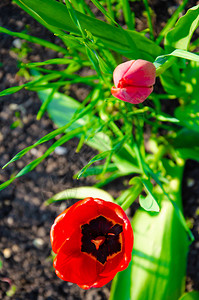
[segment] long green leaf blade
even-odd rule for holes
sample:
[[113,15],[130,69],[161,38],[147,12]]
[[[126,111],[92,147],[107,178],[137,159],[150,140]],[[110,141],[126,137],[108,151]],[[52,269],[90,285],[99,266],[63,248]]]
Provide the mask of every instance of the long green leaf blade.
[[87,197],[100,198],[104,200],[113,202],[114,200],[114,199],[110,194],[103,190],[95,187],[83,186],[85,187],[79,187],[75,188],[67,189],[55,195],[46,201],[45,204],[48,205],[55,202],[70,199],[83,199]]
[[62,47],[59,46],[43,39],[32,36],[28,34],[18,32],[14,32],[0,26],[0,33],[2,33],[7,34],[11,36],[20,38],[32,43],[38,44],[42,46],[46,47],[53,50],[57,52],[60,52],[64,54],[68,54],[68,51]]
[[[41,157],[39,157],[27,165],[16,175],[9,180],[0,185],[0,191],[4,189],[5,188],[17,178],[18,178],[26,174],[36,168],[38,164],[39,164],[48,156],[54,151],[56,147],[60,146],[65,143],[70,139],[81,133],[83,129],[82,128],[78,128],[71,131],[63,136],[51,146],[48,149]],[[31,147],[33,146],[31,146],[27,148],[22,151],[28,152],[27,151],[27,149]],[[9,162],[13,161],[14,158]],[[19,155],[21,152],[18,154]]]
[[[75,11],[82,28],[88,30],[96,39],[100,41],[100,45],[102,45],[101,41],[103,42],[104,46],[110,48],[123,54],[128,57],[141,58],[151,60],[155,57],[159,55],[163,52],[161,48],[151,41],[145,37],[134,31],[129,31],[118,28],[106,23],[99,20],[95,18],[89,17],[77,11]],[[16,0],[16,3],[24,9],[31,15],[40,22],[44,25],[53,27],[56,32],[56,29],[71,32],[71,33],[80,34],[80,32],[71,19],[70,15],[66,7],[60,3],[53,0]],[[56,19],[54,14],[56,10]]]

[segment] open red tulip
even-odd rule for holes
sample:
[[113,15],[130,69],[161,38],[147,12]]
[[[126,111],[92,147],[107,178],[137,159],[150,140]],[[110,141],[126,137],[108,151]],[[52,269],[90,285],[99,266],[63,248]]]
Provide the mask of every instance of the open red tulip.
[[156,73],[156,69],[153,63],[143,60],[139,59],[137,60],[133,60],[125,62],[117,66],[113,73],[113,78],[115,86],[116,87],[112,87],[111,92],[113,96],[119,99],[133,104],[137,104],[141,103],[151,94],[153,90],[153,86],[155,83]]
[[57,276],[64,280],[78,284],[81,288],[86,289],[93,287],[100,287],[111,281],[118,271],[124,270],[128,265],[131,259],[131,255],[133,246],[133,231],[129,220],[122,208],[117,204],[99,199],[89,197],[76,203],[59,215],[52,226],[50,235],[51,239],[52,249],[57,255],[54,260],[54,266]]

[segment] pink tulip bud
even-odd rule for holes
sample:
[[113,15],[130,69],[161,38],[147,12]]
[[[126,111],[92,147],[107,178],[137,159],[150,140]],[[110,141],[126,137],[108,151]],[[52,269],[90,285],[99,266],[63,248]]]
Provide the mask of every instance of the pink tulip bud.
[[125,62],[117,66],[113,73],[113,78],[115,86],[111,88],[111,92],[113,96],[119,99],[133,104],[137,104],[141,103],[152,93],[153,89],[153,85],[155,84],[156,70],[155,66],[150,62],[143,60],[139,59],[137,60],[133,60]]

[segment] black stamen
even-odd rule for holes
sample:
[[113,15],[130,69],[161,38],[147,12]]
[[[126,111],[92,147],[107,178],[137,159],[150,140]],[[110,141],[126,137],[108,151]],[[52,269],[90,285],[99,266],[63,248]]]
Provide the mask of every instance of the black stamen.
[[[121,251],[121,244],[119,240],[119,236],[120,234],[123,230],[122,225],[118,224],[113,225],[113,223],[109,220],[102,216],[100,216],[95,219],[91,220],[88,224],[85,224],[81,226],[82,234],[81,243],[82,241],[81,247],[81,251],[90,254],[96,258],[100,263],[105,264],[106,261],[108,256],[115,254]],[[100,244],[100,246],[96,248],[94,241],[100,237],[105,237],[104,241]]]

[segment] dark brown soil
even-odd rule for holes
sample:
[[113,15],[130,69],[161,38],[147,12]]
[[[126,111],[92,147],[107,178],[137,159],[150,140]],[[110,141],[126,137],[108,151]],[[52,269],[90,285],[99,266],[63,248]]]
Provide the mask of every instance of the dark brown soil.
[[[73,177],[89,160],[94,155],[94,151],[84,146],[80,153],[76,155],[75,151],[78,141],[74,139],[63,146],[64,154],[53,153],[33,171],[17,180],[4,190],[0,192],[0,263],[2,260],[2,267],[0,271],[0,299],[12,299],[57,300],[65,299],[72,300],[85,299],[108,300],[110,284],[100,289],[82,290],[78,286],[62,281],[56,276],[52,267],[52,261],[49,234],[50,228],[56,216],[68,206],[72,204],[73,200],[48,206],[43,205],[44,201],[58,192],[68,188],[84,185],[92,185],[92,179],[84,179],[77,182]],[[41,121],[36,121],[36,116],[40,106],[40,102],[35,93],[23,90],[15,94],[0,98],[0,167],[10,160],[17,152],[32,144],[55,128],[46,113]],[[189,219],[196,241],[191,245],[188,262],[187,279],[187,290],[199,289],[199,243],[198,239],[199,231],[199,164],[189,160],[186,166],[183,183],[183,196],[185,216]],[[31,34],[59,44],[59,40],[19,8],[8,0],[0,0],[0,25],[10,30],[17,31],[27,30]],[[18,75],[17,56],[12,49],[14,38],[4,34],[0,34],[0,90],[23,83],[24,79]],[[4,182],[19,171],[31,160],[41,156],[52,142],[52,141],[32,150],[23,158],[0,171],[0,183]],[[176,5],[177,1],[151,1],[153,8],[156,13],[157,33],[161,29],[170,13],[170,8]],[[25,59],[33,61],[40,61],[56,57],[56,53],[38,46],[28,44],[31,50]],[[137,25],[143,27],[143,17],[140,10],[143,5],[136,2]],[[108,187],[109,192],[114,196],[118,194],[116,187],[120,186],[118,182]],[[11,285],[17,287],[14,295],[10,297],[6,295]],[[80,93],[76,88],[72,92],[78,97]],[[13,123],[19,121],[19,126],[15,127]],[[195,5],[194,1],[190,1],[189,6]],[[162,13],[162,6],[166,13]]]

